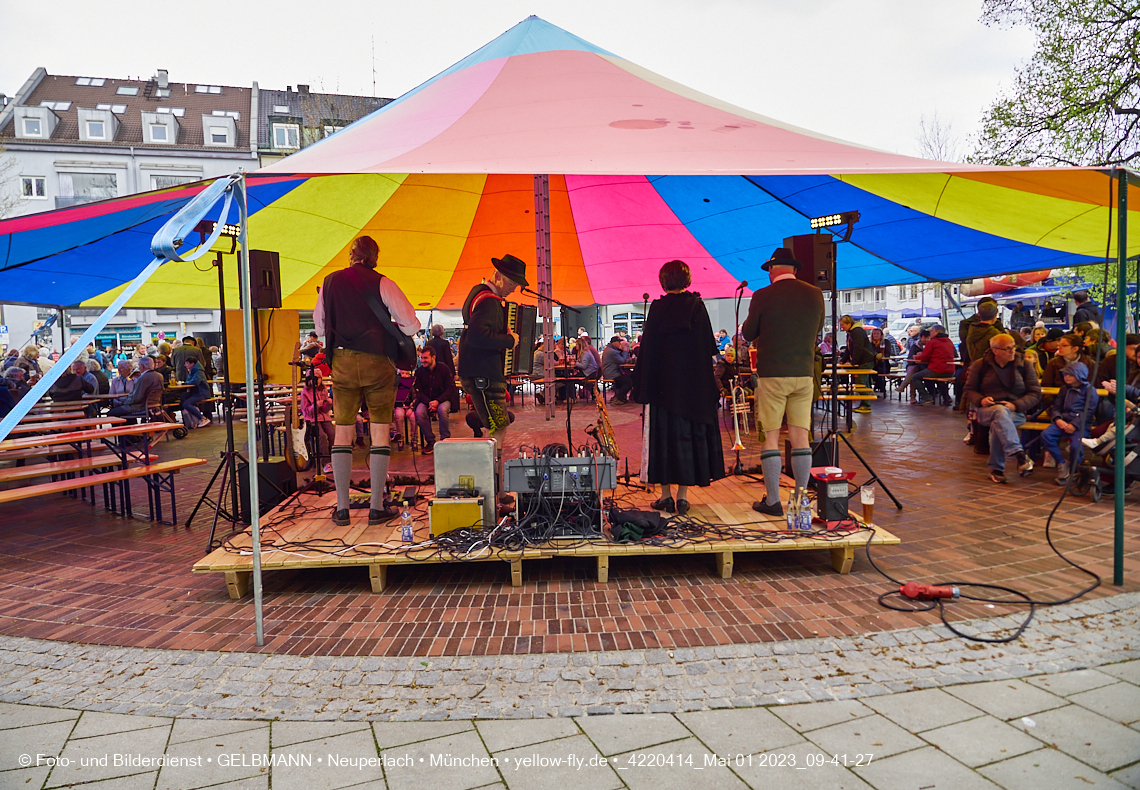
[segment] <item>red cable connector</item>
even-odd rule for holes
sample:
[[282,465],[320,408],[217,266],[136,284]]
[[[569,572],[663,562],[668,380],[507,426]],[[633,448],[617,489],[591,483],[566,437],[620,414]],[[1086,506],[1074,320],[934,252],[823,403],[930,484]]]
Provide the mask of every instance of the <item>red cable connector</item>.
[[955,587],[926,585],[913,582],[909,582],[899,588],[900,594],[908,598],[922,600],[928,600],[944,598],[959,598],[959,589]]

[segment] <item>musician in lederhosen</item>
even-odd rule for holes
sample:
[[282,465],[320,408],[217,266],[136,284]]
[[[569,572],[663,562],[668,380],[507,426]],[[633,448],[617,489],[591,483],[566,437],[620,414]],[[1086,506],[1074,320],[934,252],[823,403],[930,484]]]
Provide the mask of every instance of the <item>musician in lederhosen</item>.
[[470,397],[481,420],[496,443],[497,456],[496,467],[499,480],[503,480],[503,440],[509,425],[506,396],[507,388],[504,366],[504,351],[517,346],[520,337],[507,329],[504,308],[506,298],[519,288],[528,286],[525,274],[526,264],[515,256],[507,254],[500,258],[491,258],[495,270],[490,277],[471,289],[462,309],[464,328],[459,338],[458,370],[461,386]]

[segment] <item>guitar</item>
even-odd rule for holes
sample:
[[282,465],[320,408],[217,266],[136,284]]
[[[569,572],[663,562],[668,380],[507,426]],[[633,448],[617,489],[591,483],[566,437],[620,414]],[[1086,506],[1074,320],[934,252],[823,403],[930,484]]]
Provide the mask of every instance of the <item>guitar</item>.
[[305,443],[306,427],[301,427],[298,399],[298,373],[300,357],[300,341],[295,344],[291,368],[291,394],[290,401],[286,409],[285,420],[285,431],[286,435],[285,448],[287,462],[294,471],[301,472],[306,470],[310,463],[308,449]]

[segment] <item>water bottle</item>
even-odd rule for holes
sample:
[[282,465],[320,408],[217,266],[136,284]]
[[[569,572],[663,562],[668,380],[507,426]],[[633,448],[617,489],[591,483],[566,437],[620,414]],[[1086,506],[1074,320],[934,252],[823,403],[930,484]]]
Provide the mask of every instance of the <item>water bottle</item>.
[[402,541],[406,544],[410,544],[414,542],[414,535],[412,517],[409,506],[406,500],[402,504],[402,508],[400,522]]
[[800,522],[800,529],[803,531],[811,531],[812,527],[812,514],[811,503],[807,493],[806,489],[801,489],[800,512],[799,511]]
[[798,529],[798,515],[799,501],[795,492],[792,492],[789,497],[786,513],[787,531],[794,531]]

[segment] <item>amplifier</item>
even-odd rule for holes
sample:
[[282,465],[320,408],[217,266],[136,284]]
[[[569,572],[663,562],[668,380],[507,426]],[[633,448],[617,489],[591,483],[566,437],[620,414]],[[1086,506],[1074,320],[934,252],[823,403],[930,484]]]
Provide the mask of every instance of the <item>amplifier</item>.
[[[495,444],[494,439],[450,438],[436,442],[434,449],[434,473],[437,498],[443,496],[445,492],[451,493],[450,489],[477,490],[483,494],[483,526],[495,525]],[[473,526],[469,522],[463,526]]]
[[537,491],[541,488],[544,492],[593,491],[600,489],[615,489],[617,480],[617,460],[611,456],[600,455],[569,457],[535,456],[506,460],[504,470],[505,481],[503,487],[504,491],[528,493]]

